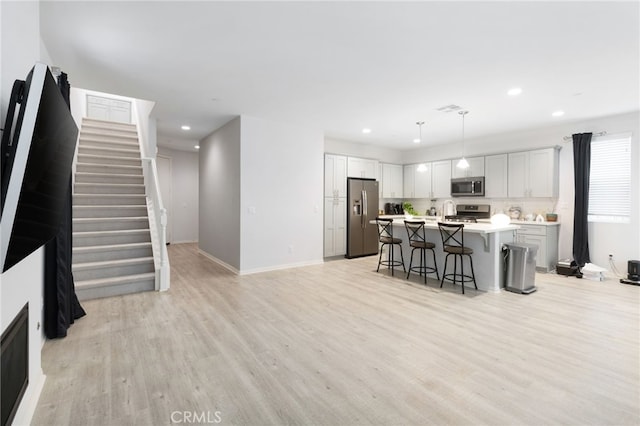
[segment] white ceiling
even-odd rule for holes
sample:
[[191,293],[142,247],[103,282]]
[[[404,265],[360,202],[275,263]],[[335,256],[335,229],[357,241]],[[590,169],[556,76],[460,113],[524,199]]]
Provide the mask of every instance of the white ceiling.
[[[423,121],[423,146],[461,140],[461,116],[436,110],[452,103],[470,111],[466,118],[466,138],[478,137],[639,110],[640,52],[639,2],[170,2],[67,2],[49,1],[41,3],[41,35],[54,64],[68,73],[72,86],[156,101],[159,145],[191,149],[197,141],[239,114],[317,128],[328,137],[370,143],[402,150],[416,148],[412,141],[418,135],[417,121]],[[510,97],[505,92],[516,85],[524,90],[520,96]],[[565,110],[564,117],[551,118],[552,111]],[[179,130],[182,123],[191,125],[191,132]],[[370,135],[361,134],[364,126],[373,129]]]

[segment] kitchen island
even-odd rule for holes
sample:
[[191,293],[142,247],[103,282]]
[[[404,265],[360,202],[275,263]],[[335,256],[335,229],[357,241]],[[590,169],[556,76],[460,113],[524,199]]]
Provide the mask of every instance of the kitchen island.
[[[473,249],[473,260],[476,282],[479,290],[490,292],[499,292],[504,286],[504,264],[502,248],[505,243],[511,243],[516,241],[516,231],[520,226],[512,224],[501,226],[497,226],[490,223],[464,223],[464,245]],[[442,241],[437,223],[438,217],[415,217],[409,220],[425,222],[425,232],[427,241],[433,242],[436,246],[435,251],[438,270],[441,278],[443,273],[446,253],[443,252]],[[409,267],[411,251],[408,241],[408,237],[404,223],[405,217],[393,216],[379,216],[383,218],[393,219],[393,227],[394,237],[402,239],[402,252],[405,262],[405,268]],[[427,257],[427,265],[431,264],[432,258],[428,252]],[[453,259],[450,259],[449,267],[451,273],[453,270]],[[395,252],[395,260],[401,260],[400,253]],[[415,262],[419,262],[419,258],[416,253]],[[467,270],[467,260],[465,260],[465,274]],[[445,286],[454,284],[445,281]],[[428,275],[435,279],[435,274]],[[472,286],[472,283],[467,283],[467,287]],[[375,219],[370,222],[375,224]],[[383,257],[388,254],[384,253]]]

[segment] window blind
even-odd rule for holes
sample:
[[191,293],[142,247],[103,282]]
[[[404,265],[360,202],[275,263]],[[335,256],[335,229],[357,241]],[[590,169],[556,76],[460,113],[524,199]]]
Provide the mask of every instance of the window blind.
[[589,189],[589,207],[588,220],[594,222],[615,222],[626,223],[630,222],[631,204],[631,137],[619,137],[611,138],[594,139],[591,143],[591,157]]

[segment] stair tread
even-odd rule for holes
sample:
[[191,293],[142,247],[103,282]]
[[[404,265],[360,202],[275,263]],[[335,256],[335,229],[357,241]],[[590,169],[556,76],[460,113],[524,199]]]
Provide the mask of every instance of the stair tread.
[[101,268],[109,266],[118,266],[131,265],[142,264],[146,263],[153,262],[153,257],[138,257],[134,258],[131,258],[112,260],[78,263],[74,263],[71,268],[75,271],[86,269]]
[[90,252],[96,252],[114,250],[123,250],[130,249],[143,248],[147,247],[151,248],[152,244],[151,242],[143,242],[139,243],[114,244],[106,245],[77,247],[73,247],[73,253]]
[[[81,135],[79,140],[80,146],[89,148],[94,146],[85,144],[106,144],[121,145],[124,149],[129,147],[132,149],[139,150],[139,144],[136,137],[130,137],[132,138],[108,135],[88,134]],[[110,138],[113,139],[106,140]]]
[[[81,176],[92,176],[99,177],[97,176],[106,177],[111,177],[115,174],[104,173],[86,172],[76,172],[76,176],[80,175]],[[131,175],[125,174],[118,174],[118,176],[125,177],[133,177],[138,178],[142,176],[141,174],[135,174]]]
[[85,149],[99,149],[105,151],[125,152],[128,154],[139,153],[140,151],[141,150],[133,148],[131,149],[119,148],[115,148],[111,146],[88,146],[80,145],[80,148]]
[[98,118],[88,117],[83,117],[82,120],[83,123],[95,123],[107,125],[126,126],[135,127],[135,124],[116,121],[103,120]]
[[119,197],[126,198],[143,197],[147,196],[143,193],[139,194],[121,193],[109,194],[111,193],[74,193],[72,197],[81,197],[85,198],[90,197],[116,198]]
[[[127,164],[122,165],[118,165],[103,163],[95,163],[78,161],[77,164],[79,166],[87,166],[93,168],[98,168],[102,167],[111,168],[122,168],[129,169],[133,171],[135,169],[140,171],[140,175],[142,175],[142,166],[126,165]],[[120,175],[120,173],[111,173],[115,175]]]
[[74,205],[73,208],[83,209],[96,208],[104,208],[108,209],[125,208],[125,209],[129,208],[139,208],[143,207],[145,208],[148,206],[145,204],[132,204],[130,205]]
[[133,221],[148,220],[148,216],[127,216],[123,217],[117,217],[95,218],[74,218],[73,221],[75,223],[105,222],[109,222],[110,221],[114,222],[121,221]]
[[121,156],[117,156],[101,155],[82,153],[78,153],[78,158],[82,157],[87,158],[96,158],[107,159],[120,160],[137,161],[141,161],[141,159],[140,158],[136,158]]
[[144,186],[144,184],[140,183],[116,183],[94,182],[76,182],[76,185],[88,186],[92,185],[105,186],[138,186],[136,187]]
[[122,230],[117,230],[95,231],[74,231],[72,236],[79,236],[81,237],[94,235],[97,236],[113,234],[127,234],[146,233],[150,232],[148,228],[144,229]]
[[155,279],[155,273],[151,272],[147,273],[127,275],[116,277],[104,278],[80,281],[75,281],[75,288],[84,288],[105,286],[112,285],[125,284],[134,281],[140,281],[148,279]]

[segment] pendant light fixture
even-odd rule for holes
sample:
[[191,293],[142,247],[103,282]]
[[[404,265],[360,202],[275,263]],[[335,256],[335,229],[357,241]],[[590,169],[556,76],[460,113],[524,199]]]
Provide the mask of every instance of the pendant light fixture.
[[462,169],[466,169],[470,166],[468,162],[465,157],[465,148],[464,144],[465,136],[465,129],[464,127],[465,115],[469,112],[465,110],[457,112],[462,116],[462,157],[457,164],[457,167]]
[[419,138],[413,140],[414,143],[421,143],[422,141],[422,134],[421,132],[422,126],[424,123],[424,121],[419,121],[415,124],[419,126]]

